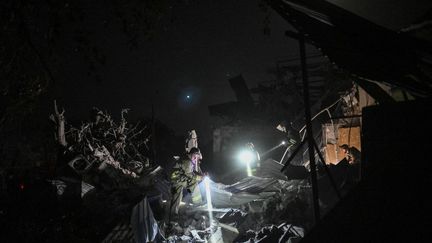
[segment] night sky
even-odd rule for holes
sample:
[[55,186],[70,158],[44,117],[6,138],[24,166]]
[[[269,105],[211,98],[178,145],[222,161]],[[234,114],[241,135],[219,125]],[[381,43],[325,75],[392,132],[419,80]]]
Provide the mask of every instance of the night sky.
[[230,87],[228,78],[242,74],[250,87],[255,86],[258,82],[274,79],[273,75],[267,74],[267,69],[275,67],[275,62],[285,57],[297,55],[297,43],[284,36],[284,31],[290,28],[289,24],[273,11],[270,18],[271,35],[263,34],[265,14],[259,7],[257,1],[229,1],[197,1],[173,6],[171,20],[155,33],[153,40],[141,42],[139,49],[129,50],[122,35],[98,39],[107,56],[107,65],[98,70],[102,81],[96,81],[85,73],[86,68],[78,62],[72,60],[64,66],[67,73],[64,77],[67,81],[63,89],[63,97],[67,115],[74,117],[86,116],[93,105],[106,110],[113,114],[119,113],[121,108],[131,108],[130,117],[150,116],[151,112],[151,104],[154,104],[156,117],[181,135],[189,129],[196,129],[202,140],[206,140],[205,136],[209,136],[210,124],[207,106],[214,104],[235,100],[234,94]]
[[[94,106],[107,110],[114,115],[119,113],[121,108],[131,108],[130,117],[150,116],[152,103],[157,118],[181,135],[190,129],[196,129],[203,142],[210,137],[211,123],[207,108],[208,105],[236,100],[228,82],[228,78],[242,74],[250,88],[259,82],[275,79],[267,70],[274,67],[277,60],[298,55],[297,43],[283,35],[285,31],[293,28],[273,10],[270,17],[270,36],[263,33],[265,14],[259,7],[257,1],[237,0],[200,1],[188,1],[172,6],[170,15],[156,31],[152,40],[148,41],[142,40],[138,49],[130,50],[126,44],[126,38],[117,32],[108,30],[99,30],[93,33],[101,51],[107,56],[107,64],[96,71],[100,78],[97,82],[93,76],[86,75],[86,67],[73,55],[64,61],[64,73],[58,76],[65,81],[61,93],[63,104],[66,108],[66,115],[74,119],[86,119],[90,108]],[[421,4],[428,5],[427,1],[421,1],[408,11],[404,11],[406,1],[396,1],[397,5],[391,5],[391,1],[382,1],[378,4],[355,6],[350,2],[335,1],[343,6],[388,28],[399,28],[423,14],[425,8],[420,8]],[[399,18],[388,18],[384,13],[389,14]],[[309,47],[307,51],[316,52],[313,48]]]

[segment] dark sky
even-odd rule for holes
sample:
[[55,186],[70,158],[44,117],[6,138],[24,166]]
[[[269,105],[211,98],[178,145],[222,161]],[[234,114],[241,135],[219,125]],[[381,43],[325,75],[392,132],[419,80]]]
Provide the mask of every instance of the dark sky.
[[284,36],[284,31],[291,27],[275,13],[271,13],[271,35],[265,35],[262,30],[265,14],[260,10],[256,1],[236,1],[228,0],[222,1],[202,0],[174,6],[172,10],[172,22],[159,29],[152,41],[142,42],[139,49],[130,51],[124,43],[125,39],[120,36],[114,36],[110,39],[100,40],[107,55],[107,65],[99,70],[102,81],[96,82],[82,71],[75,72],[73,65],[67,78],[71,80],[66,86],[65,105],[69,114],[75,117],[86,115],[89,109],[94,106],[106,109],[112,113],[118,113],[121,108],[131,108],[131,116],[149,115],[153,102],[157,118],[172,128],[179,134],[184,134],[189,129],[197,129],[199,136],[209,136],[210,124],[207,105],[236,100],[227,80],[241,73],[248,83],[249,87],[253,87],[258,82],[273,79],[265,70],[275,66],[275,61],[288,56],[297,55],[296,43]]
[[[258,1],[238,0],[198,0],[173,6],[171,15],[162,27],[157,29],[153,40],[141,42],[138,50],[128,50],[124,36],[117,32],[106,30],[96,38],[100,45],[101,51],[107,55],[107,65],[97,70],[102,80],[97,82],[91,77],[86,76],[86,68],[72,59],[65,64],[64,106],[68,109],[66,114],[76,119],[86,119],[91,106],[107,109],[111,114],[118,114],[121,108],[131,108],[130,117],[150,116],[152,103],[158,118],[181,135],[190,129],[197,129],[199,136],[204,140],[210,136],[210,117],[206,106],[235,100],[234,94],[230,88],[228,78],[242,74],[250,88],[260,82],[275,78],[265,71],[275,66],[277,60],[298,55],[297,43],[283,35],[286,30],[291,29],[290,25],[273,11],[270,20],[271,35],[266,35],[262,32],[265,15],[258,7]],[[356,6],[354,2],[333,0],[350,10],[389,28],[397,29],[424,13],[424,9],[413,3],[409,10],[405,0],[372,2],[368,5]],[[427,1],[418,0],[427,5]],[[316,50],[309,48],[312,53]]]

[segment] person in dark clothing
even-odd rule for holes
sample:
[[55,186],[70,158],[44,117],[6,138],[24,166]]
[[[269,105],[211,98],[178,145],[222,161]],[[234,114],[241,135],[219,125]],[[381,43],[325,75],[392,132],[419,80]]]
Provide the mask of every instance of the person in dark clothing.
[[361,158],[361,154],[359,150],[353,146],[350,147],[349,145],[345,144],[344,144],[339,147],[343,150],[343,151],[345,158],[348,162],[351,165],[360,163]]

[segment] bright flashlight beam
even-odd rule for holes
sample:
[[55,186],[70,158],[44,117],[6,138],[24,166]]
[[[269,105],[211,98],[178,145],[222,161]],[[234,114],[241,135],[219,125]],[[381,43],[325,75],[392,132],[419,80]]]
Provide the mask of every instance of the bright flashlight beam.
[[261,152],[261,156],[263,156],[279,148],[280,147],[284,146],[286,143],[287,142],[283,141],[281,143],[277,145],[262,153]]
[[213,220],[212,211],[213,210],[211,197],[210,184],[210,180],[208,176],[207,175],[204,179],[205,188],[206,192],[207,206],[209,214],[209,218],[210,224],[211,225]]
[[245,151],[241,151],[239,155],[239,160],[243,162],[248,164],[252,162],[254,159],[254,155],[251,151],[247,150],[243,150]]

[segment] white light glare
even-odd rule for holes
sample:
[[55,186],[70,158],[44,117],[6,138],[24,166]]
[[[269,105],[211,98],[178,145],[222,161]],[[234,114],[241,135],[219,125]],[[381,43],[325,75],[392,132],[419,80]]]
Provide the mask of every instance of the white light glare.
[[241,151],[239,155],[239,159],[240,161],[248,164],[249,163],[253,162],[254,158],[254,154],[250,151],[248,150],[245,150]]
[[283,141],[282,140],[281,145],[285,145],[286,143],[286,141]]

